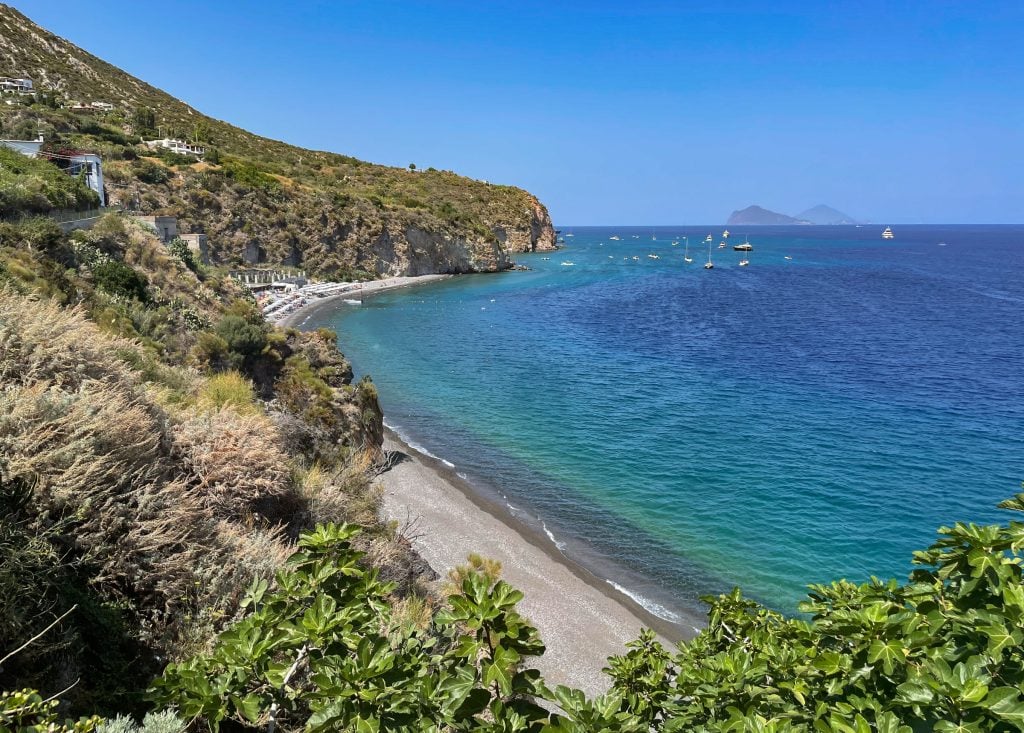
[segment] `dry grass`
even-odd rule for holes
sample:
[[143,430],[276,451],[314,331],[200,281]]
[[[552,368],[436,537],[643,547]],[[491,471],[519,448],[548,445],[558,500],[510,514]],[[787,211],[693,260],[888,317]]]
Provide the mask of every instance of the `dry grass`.
[[218,411],[228,407],[240,415],[253,415],[261,412],[256,403],[256,395],[251,381],[234,371],[230,371],[210,376],[201,383],[197,391],[196,402],[199,409],[205,412]]
[[227,407],[216,412],[198,414],[171,429],[175,454],[196,492],[198,500],[218,518],[241,520],[258,513],[277,520],[283,518],[274,505],[292,495],[292,488],[288,458],[279,448],[281,441],[273,424],[262,414],[243,415]]
[[[255,575],[267,576],[290,549],[277,531],[254,524],[248,514],[254,505],[289,491],[287,458],[275,450],[266,419],[223,410],[174,427],[171,419],[148,393],[139,376],[125,362],[123,356],[138,346],[103,334],[79,312],[0,290],[0,470],[6,478],[34,478],[33,504],[39,529],[61,525],[73,560],[93,569],[92,583],[112,597],[123,597],[150,615],[149,632],[156,636],[175,633],[175,625],[197,608],[214,607],[235,596]],[[174,454],[174,446],[188,457],[184,463]]]

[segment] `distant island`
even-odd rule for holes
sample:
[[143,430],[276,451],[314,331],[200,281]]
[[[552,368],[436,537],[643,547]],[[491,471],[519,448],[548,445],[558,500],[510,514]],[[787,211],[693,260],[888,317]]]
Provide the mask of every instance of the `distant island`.
[[824,204],[820,204],[803,212],[795,217],[772,211],[756,205],[749,206],[744,209],[732,212],[727,221],[727,225],[846,225],[859,223],[848,215]]

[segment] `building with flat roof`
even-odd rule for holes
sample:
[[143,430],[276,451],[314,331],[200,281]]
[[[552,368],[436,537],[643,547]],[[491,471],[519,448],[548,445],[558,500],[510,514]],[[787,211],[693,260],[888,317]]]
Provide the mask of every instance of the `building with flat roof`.
[[192,155],[198,157],[205,155],[205,147],[200,145],[190,143],[177,139],[165,138],[163,139],[146,141],[146,145],[152,148],[162,147],[176,153],[184,155]]
[[167,243],[178,237],[177,228],[176,217],[172,216],[166,216],[145,215],[133,217],[153,229],[162,242]]
[[43,136],[40,134],[36,140],[0,139],[0,145],[16,151],[30,157],[38,157],[41,147],[44,142]]
[[0,93],[31,93],[35,90],[31,79],[26,77],[14,77],[0,76]]

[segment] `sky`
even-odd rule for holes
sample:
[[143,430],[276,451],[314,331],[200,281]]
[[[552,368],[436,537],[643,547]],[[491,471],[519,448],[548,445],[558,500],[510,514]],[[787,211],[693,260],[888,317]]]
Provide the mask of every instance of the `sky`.
[[13,4],[40,25],[209,114],[265,136],[390,165],[447,168],[472,177],[525,187],[546,203],[557,225],[718,223],[751,203],[792,215],[823,202],[860,219],[883,223],[1024,223],[1024,1],[714,2],[400,1],[178,2],[14,0]]

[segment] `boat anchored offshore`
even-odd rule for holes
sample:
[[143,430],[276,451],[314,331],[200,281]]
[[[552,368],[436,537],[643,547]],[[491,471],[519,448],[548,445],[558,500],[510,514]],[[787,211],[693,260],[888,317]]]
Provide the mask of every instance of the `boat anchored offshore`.
[[693,259],[688,254],[688,237],[684,237],[685,244],[684,255],[684,262],[689,263],[693,263]]
[[737,244],[733,246],[734,251],[750,252],[753,248],[749,241],[749,236],[743,243]]
[[881,235],[883,239],[889,240],[894,239],[894,235],[890,227],[888,225],[883,231]]
[[709,234],[708,241],[708,260],[704,265],[704,269],[709,269],[707,270],[713,269],[714,266],[711,257],[711,246],[712,240]]

